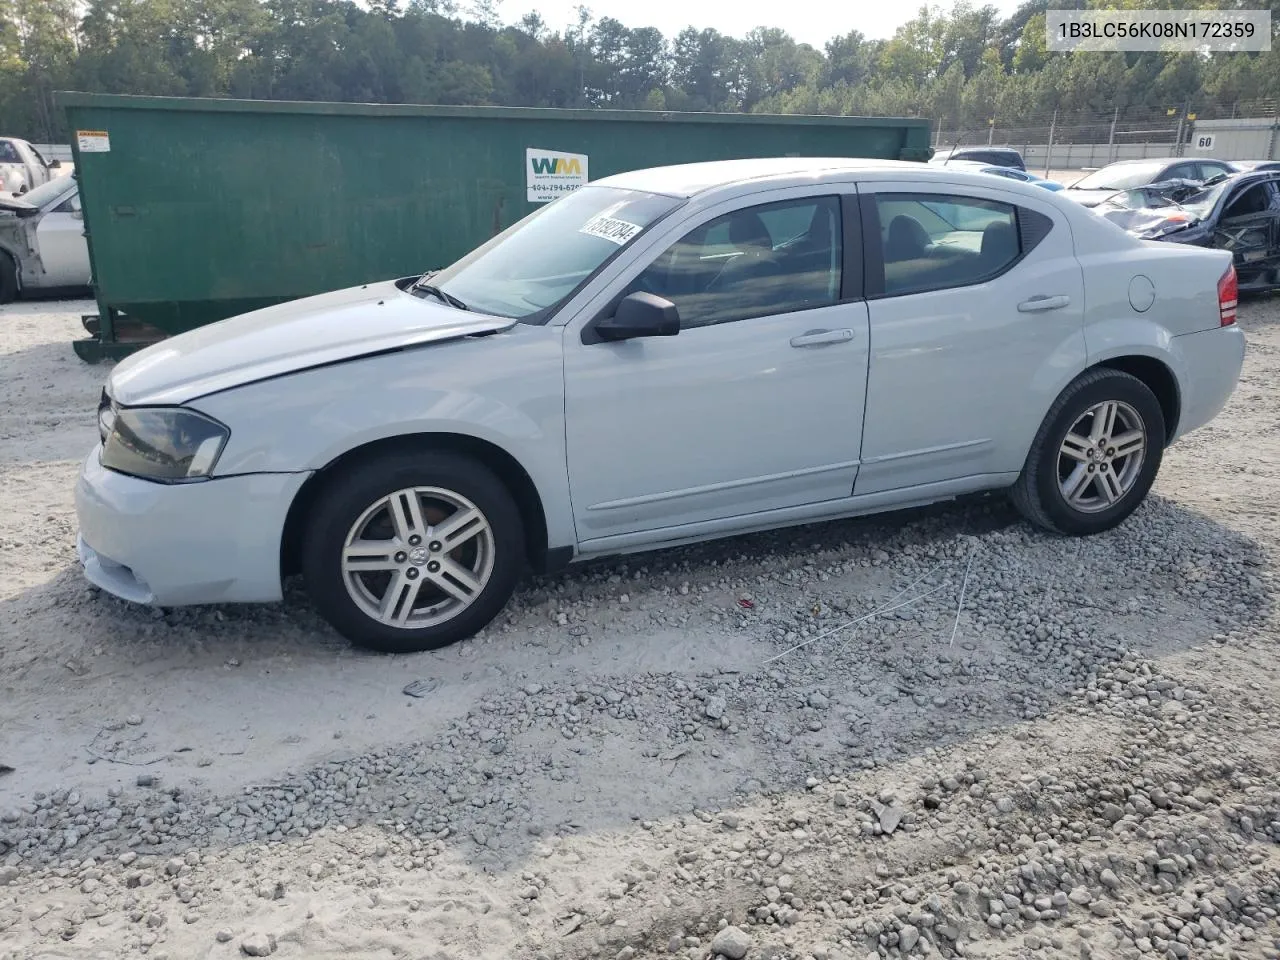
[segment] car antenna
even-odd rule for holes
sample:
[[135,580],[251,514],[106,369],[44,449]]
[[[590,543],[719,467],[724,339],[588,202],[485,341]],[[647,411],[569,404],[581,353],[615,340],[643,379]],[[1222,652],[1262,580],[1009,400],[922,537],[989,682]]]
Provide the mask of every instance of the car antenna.
[[957,137],[956,141],[950,149],[948,153],[948,157],[944,160],[943,165],[944,167],[949,164],[950,160],[954,157],[954,152],[961,147],[964,136],[963,127],[957,133]]

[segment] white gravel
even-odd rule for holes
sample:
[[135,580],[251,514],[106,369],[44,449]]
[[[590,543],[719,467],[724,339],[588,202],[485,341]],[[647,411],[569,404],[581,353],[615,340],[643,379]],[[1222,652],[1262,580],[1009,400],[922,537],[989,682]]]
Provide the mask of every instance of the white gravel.
[[1152,500],[1119,531],[1080,542],[1032,533],[999,499],[763,535],[601,564],[530,582],[483,636],[436,654],[390,657],[354,652],[322,625],[294,587],[284,606],[148,612],[88,589],[74,564],[73,477],[94,436],[93,407],[106,368],[83,365],[70,351],[87,301],[0,308],[0,767],[0,871],[0,958],[226,957],[637,958],[657,956],[846,960],[899,956],[1280,958],[1280,675],[1274,597],[1280,487],[1280,308],[1270,300],[1241,307],[1250,349],[1243,381],[1226,414],[1170,450]]

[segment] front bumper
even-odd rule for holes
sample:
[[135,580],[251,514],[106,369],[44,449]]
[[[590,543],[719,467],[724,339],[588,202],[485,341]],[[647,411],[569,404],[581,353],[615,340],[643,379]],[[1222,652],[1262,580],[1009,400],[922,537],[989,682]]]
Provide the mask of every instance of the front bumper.
[[101,467],[98,446],[84,460],[74,495],[80,529],[77,547],[85,577],[102,589],[127,601],[164,606],[229,602],[270,602],[281,600],[280,547],[287,511],[309,473],[240,475],[187,484],[159,484],[119,474]]

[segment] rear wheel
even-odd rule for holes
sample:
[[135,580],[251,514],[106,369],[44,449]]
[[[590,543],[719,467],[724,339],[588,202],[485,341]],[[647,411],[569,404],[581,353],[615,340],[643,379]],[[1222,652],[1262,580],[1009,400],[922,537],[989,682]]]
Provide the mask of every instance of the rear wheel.
[[1110,530],[1124,521],[1141,503],[1151,488],[1162,460],[1166,426],[1158,399],[1141,380],[1121,371],[1101,368],[1085,372],[1064,390],[1042,423],[1021,474],[1012,491],[1014,503],[1027,519],[1045,529],[1071,535],[1087,535]]
[[439,648],[471,636],[492,620],[509,599],[524,563],[524,536],[520,513],[504,484],[485,465],[454,453],[395,453],[368,460],[334,477],[316,498],[304,540],[303,573],[313,602],[333,627],[356,644],[388,652],[410,652]]

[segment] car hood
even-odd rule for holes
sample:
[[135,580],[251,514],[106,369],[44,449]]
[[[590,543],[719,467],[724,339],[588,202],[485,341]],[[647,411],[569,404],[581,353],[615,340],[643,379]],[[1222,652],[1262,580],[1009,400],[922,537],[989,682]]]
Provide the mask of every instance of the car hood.
[[431,298],[420,298],[402,291],[393,280],[295,300],[233,317],[168,338],[122,360],[108,377],[107,390],[122,405],[185,403],[197,397],[305,369],[374,354],[509,329],[518,321],[455,309]]
[[1146,239],[1155,239],[1199,225],[1201,220],[1174,207],[1164,208],[1142,208],[1134,209],[1102,205],[1095,209],[1098,215],[1111,221],[1135,236]]
[[0,197],[0,211],[15,212],[19,215],[30,215],[39,211],[34,205],[20,197]]

